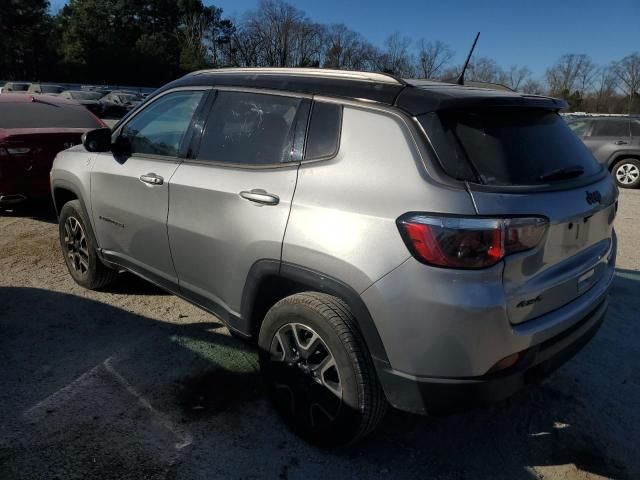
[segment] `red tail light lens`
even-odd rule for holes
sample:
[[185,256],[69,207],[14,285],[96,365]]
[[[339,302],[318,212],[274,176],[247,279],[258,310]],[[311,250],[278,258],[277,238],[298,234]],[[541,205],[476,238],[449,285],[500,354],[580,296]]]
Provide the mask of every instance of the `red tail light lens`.
[[546,231],[548,223],[546,219],[537,217],[525,218],[481,218],[445,217],[416,214],[410,214],[399,218],[398,225],[402,236],[407,246],[416,259],[427,264],[442,267],[472,269],[484,268],[496,264],[509,254],[534,248],[542,239]]

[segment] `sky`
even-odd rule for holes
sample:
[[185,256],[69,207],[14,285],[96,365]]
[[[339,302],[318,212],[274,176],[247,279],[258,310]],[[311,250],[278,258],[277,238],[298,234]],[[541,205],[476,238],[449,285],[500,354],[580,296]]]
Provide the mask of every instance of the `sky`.
[[[322,23],[342,23],[359,32],[376,45],[382,46],[385,39],[394,32],[417,39],[423,37],[427,40],[440,40],[450,45],[456,53],[454,63],[462,63],[477,31],[482,32],[474,56],[485,56],[495,59],[502,68],[517,65],[530,67],[536,77],[542,77],[546,69],[565,53],[587,53],[600,66],[640,50],[640,0],[513,0],[509,1],[487,0],[405,0],[401,2],[396,0],[289,0],[288,2],[305,12],[311,20]],[[258,0],[203,0],[206,5],[214,4],[224,10],[224,17],[241,18],[244,13],[258,5]],[[54,10],[65,4],[65,0],[50,0]]]

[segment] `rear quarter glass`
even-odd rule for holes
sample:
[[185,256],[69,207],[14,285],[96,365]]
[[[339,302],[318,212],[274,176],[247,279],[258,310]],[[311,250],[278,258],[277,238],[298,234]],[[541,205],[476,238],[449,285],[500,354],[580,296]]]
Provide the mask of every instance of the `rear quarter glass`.
[[549,172],[569,167],[583,168],[582,179],[599,173],[601,168],[586,147],[557,113],[546,110],[530,109],[494,109],[472,111],[460,110],[434,112],[421,116],[419,120],[430,139],[442,167],[448,175],[456,179],[498,186],[536,186],[550,183],[541,177]]

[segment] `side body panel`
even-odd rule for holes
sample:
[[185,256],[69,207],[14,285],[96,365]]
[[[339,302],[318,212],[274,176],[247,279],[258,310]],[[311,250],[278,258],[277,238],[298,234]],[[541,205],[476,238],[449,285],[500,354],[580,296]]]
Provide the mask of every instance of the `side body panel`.
[[[92,213],[95,233],[100,246],[111,260],[133,270],[140,270],[161,285],[176,283],[177,280],[170,253],[166,227],[169,198],[169,181],[178,166],[178,158],[175,161],[133,156],[123,161],[114,157],[112,153],[99,153],[94,161],[91,178]],[[151,185],[140,180],[140,176],[152,173],[163,177],[163,183],[159,185]]]
[[386,110],[347,105],[344,107],[340,147],[336,156],[329,160],[301,164],[295,198],[283,246],[283,261],[301,265],[327,274],[345,283],[359,293],[406,260],[410,255],[398,232],[395,219],[409,211],[453,212],[472,215],[476,213],[466,190],[437,184],[425,174],[422,154],[415,141],[416,131],[408,118]]
[[[298,164],[269,169],[233,168],[219,165],[184,162],[178,169],[171,182],[168,231],[174,262],[183,294],[204,306],[218,304],[236,316],[240,310],[242,293],[249,270],[256,261],[263,259],[280,259],[282,242],[296,183]],[[278,205],[259,205],[241,197],[239,192],[260,189],[279,197]]]

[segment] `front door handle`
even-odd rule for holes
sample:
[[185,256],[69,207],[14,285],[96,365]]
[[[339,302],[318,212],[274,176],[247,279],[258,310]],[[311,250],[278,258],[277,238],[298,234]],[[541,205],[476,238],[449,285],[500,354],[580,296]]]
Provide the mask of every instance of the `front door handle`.
[[277,195],[271,194],[262,189],[253,189],[249,191],[241,191],[239,194],[242,198],[261,205],[277,205],[280,199]]
[[613,143],[616,145],[625,145],[629,143],[629,142],[622,140],[618,140]]
[[158,175],[154,173],[149,173],[145,175],[141,175],[139,178],[141,182],[146,183],[152,185],[162,185],[164,181],[163,177]]

